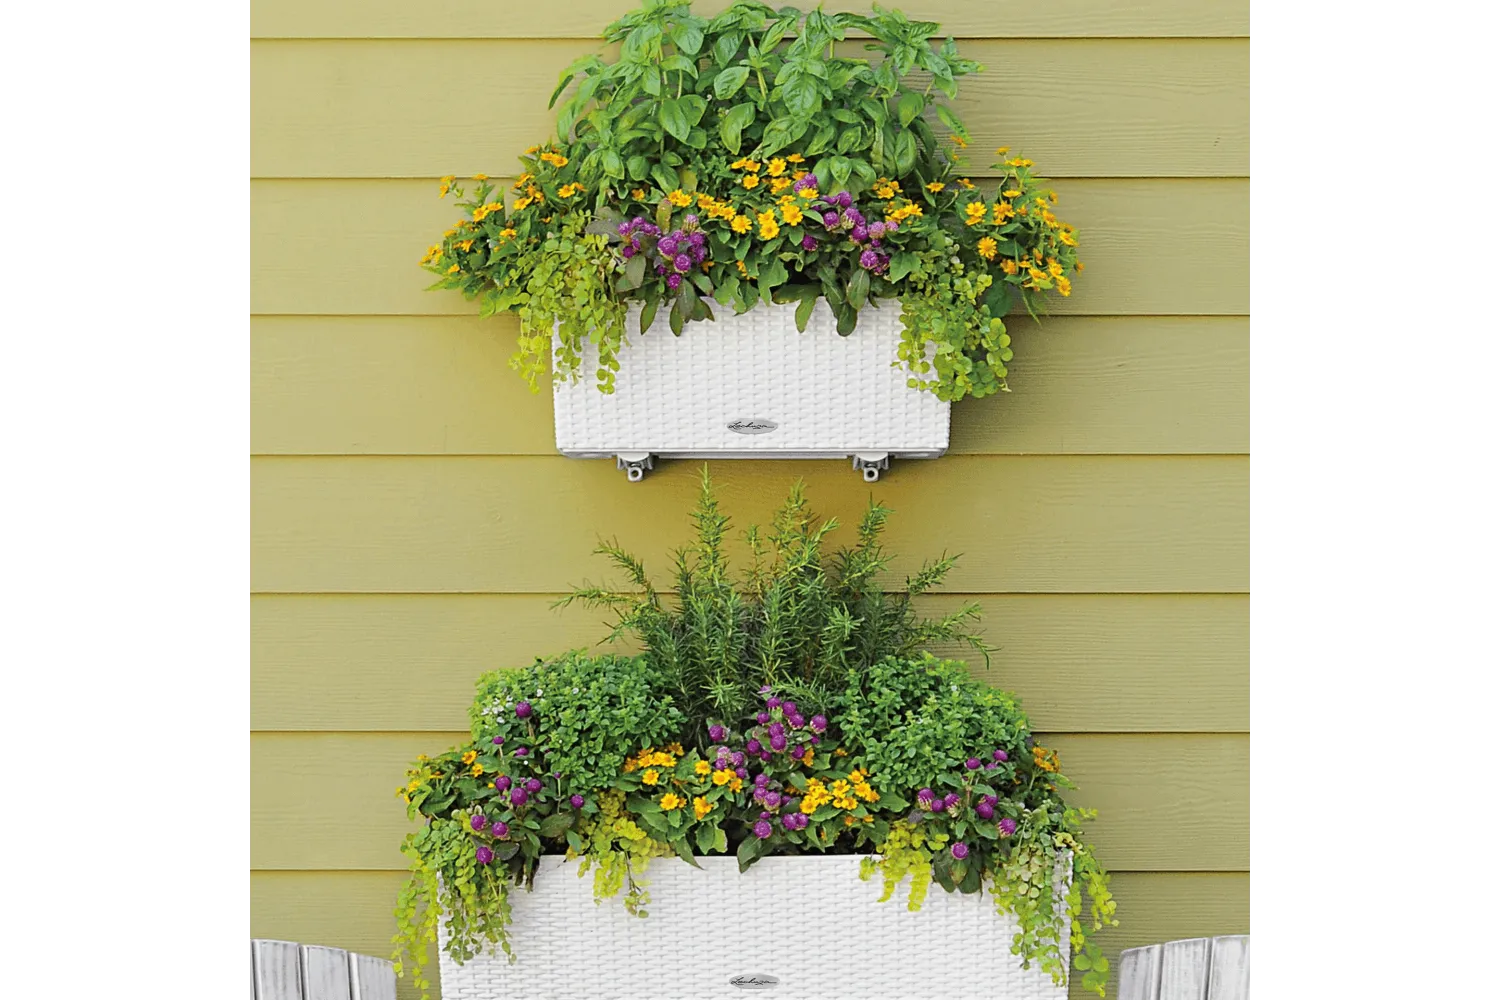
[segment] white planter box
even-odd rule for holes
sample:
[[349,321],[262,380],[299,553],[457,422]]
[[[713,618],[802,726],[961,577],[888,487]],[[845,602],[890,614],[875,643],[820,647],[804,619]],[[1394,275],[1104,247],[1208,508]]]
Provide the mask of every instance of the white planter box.
[[907,385],[907,372],[894,364],[901,331],[899,304],[890,300],[861,310],[858,328],[848,337],[839,337],[831,310],[820,299],[805,332],[795,329],[795,305],[758,305],[740,317],[716,304],[716,320],[687,324],[681,336],[671,334],[664,310],[644,337],[638,333],[639,306],[631,309],[614,394],[599,393],[593,377],[598,355],[586,347],[577,383],[554,383],[555,431],[558,450],[568,457],[613,457],[637,481],[655,458],[851,458],[872,482],[893,457],[938,457],[948,449],[950,404]]
[[698,858],[702,871],[675,859],[656,859],[649,870],[649,918],[630,917],[618,898],[594,905],[591,874],[577,878],[577,863],[553,856],[543,858],[531,892],[513,887],[511,936],[517,962],[486,954],[459,966],[443,952],[439,958],[443,1000],[726,1000],[754,994],[786,1000],[980,1000],[1066,1000],[1067,986],[1057,986],[1036,964],[1024,971],[1009,949],[1016,922],[998,915],[988,891],[973,895],[949,894],[934,883],[918,913],[907,910],[905,882],[885,904],[877,901],[882,890],[878,874],[866,882],[859,879],[860,856],[769,857],[741,875],[734,857]]

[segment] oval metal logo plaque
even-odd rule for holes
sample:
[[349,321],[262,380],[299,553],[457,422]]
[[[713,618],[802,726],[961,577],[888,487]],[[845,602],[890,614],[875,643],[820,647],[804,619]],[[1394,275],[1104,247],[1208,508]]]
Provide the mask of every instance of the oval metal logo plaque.
[[726,426],[730,431],[741,434],[754,435],[768,433],[775,430],[780,425],[776,422],[762,418],[741,418],[730,421]]
[[750,974],[737,976],[730,980],[730,985],[743,989],[752,990],[770,990],[779,984],[779,979],[773,976],[758,974]]

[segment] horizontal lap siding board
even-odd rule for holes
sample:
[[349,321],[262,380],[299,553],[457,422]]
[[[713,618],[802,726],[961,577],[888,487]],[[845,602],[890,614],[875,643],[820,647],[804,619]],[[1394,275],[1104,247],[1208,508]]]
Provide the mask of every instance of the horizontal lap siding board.
[[[392,0],[254,0],[252,13],[252,213],[252,545],[252,934],[388,955],[399,872],[396,849],[405,821],[395,791],[409,758],[459,737],[477,674],[601,638],[601,613],[548,607],[569,585],[612,577],[590,551],[599,535],[616,537],[660,572],[668,546],[683,542],[698,462],[668,463],[635,488],[606,463],[556,458],[548,397],[531,395],[507,365],[517,327],[512,317],[481,321],[456,293],[431,291],[416,258],[459,214],[435,193],[438,174],[513,173],[516,153],[551,132],[545,104],[558,70],[634,0],[581,0],[556,13],[456,0],[413,5]],[[1015,692],[1101,817],[1094,827],[1124,924],[1100,935],[1107,955],[1140,944],[1248,931],[1248,237],[1248,4],[1235,2],[1066,0],[1049,5],[912,0],[907,14],[937,21],[986,67],[958,103],[975,132],[973,176],[982,178],[994,145],[1007,144],[1057,180],[1061,217],[1079,226],[1087,269],[1041,327],[1015,316],[1011,393],[956,409],[950,458],[900,464],[872,490],[837,462],[713,463],[737,526],[765,519],[794,476],[806,476],[814,509],[850,523],[871,493],[895,508],[888,545],[910,562],[945,551],[964,553],[947,592],[922,602],[933,613],[972,595],[986,610],[981,630],[998,649],[989,668],[970,655],[975,674]]]
[[[252,177],[435,177],[447,174],[509,173],[522,151],[552,134],[554,114],[546,105],[560,72],[578,57],[600,49],[592,40],[440,40],[259,41],[252,43]],[[963,79],[954,107],[972,134],[971,172],[986,173],[996,146],[1007,145],[1037,162],[1039,171],[1049,177],[1239,177],[1248,174],[1248,39],[970,40],[958,48],[988,70]],[[475,104],[467,95],[506,93],[508,110],[483,129],[474,128]],[[864,55],[860,42],[845,43],[851,54]]]
[[[519,327],[513,315],[484,320],[474,317],[260,316],[251,320],[251,433],[253,454],[554,455],[551,394],[534,394],[508,365]],[[1242,454],[1248,451],[1249,321],[1243,317],[1057,317],[1039,326],[1022,316],[1009,323],[1017,358],[1009,365],[1011,391],[955,407],[950,454]],[[648,336],[666,336],[665,322]]]
[[[448,731],[465,728],[475,679],[486,670],[529,663],[536,655],[594,646],[607,632],[604,613],[581,608],[551,609],[555,595],[479,594],[260,595],[251,598],[251,721],[256,731]],[[1017,694],[1037,729],[1055,732],[1248,732],[1248,597],[1244,595],[1062,595],[976,595],[985,613],[979,629],[996,648],[989,670],[972,652],[955,649],[985,679]],[[956,607],[964,598],[944,595],[919,602],[923,613],[938,614]]]
[[[842,523],[833,538],[842,545],[872,496],[896,511],[884,536],[898,577],[945,551],[963,554],[945,586],[953,592],[1244,592],[1248,585],[1248,459],[1240,456],[1039,456],[1035,457],[959,457],[904,463],[873,489],[838,462],[759,461],[718,463],[715,470],[723,507],[739,527],[765,522],[795,476],[804,478],[813,509]],[[252,459],[252,591],[265,593],[562,592],[602,573],[604,566],[592,553],[600,539],[616,538],[659,568],[666,552],[688,540],[687,512],[698,490],[699,466],[692,462],[666,463],[622,503],[623,476],[607,462],[534,457],[359,457],[260,457]]]
[[[252,38],[595,38],[607,24],[639,5],[638,0],[570,0],[566,16],[539,16],[511,5],[468,0],[431,0],[417,5],[404,0],[252,0],[251,9]],[[1149,3],[1124,3],[1119,0],[1053,0],[1045,5],[1010,2],[982,4],[969,0],[912,0],[900,6],[912,19],[939,21],[945,34],[966,37],[1241,37],[1249,34],[1248,0],[1153,0]],[[825,11],[869,12],[869,0],[828,0]],[[700,14],[714,13],[729,5],[725,0],[703,0],[692,6]]]
[[[1081,789],[1066,795],[1072,803],[1099,809],[1101,817],[1088,825],[1103,864],[1112,869],[1136,871],[1204,871],[1248,869],[1248,736],[1243,734],[1042,734],[1039,739],[1059,751],[1063,770]],[[328,870],[405,869],[399,846],[410,827],[396,793],[408,765],[420,754],[434,755],[464,741],[466,732],[441,733],[301,733],[251,734],[251,868]]]
[[[388,954],[395,925],[391,910],[404,873],[385,871],[258,871],[251,874],[251,933],[260,937],[275,933],[306,940],[316,938],[328,944],[375,955]],[[1194,936],[1242,933],[1249,925],[1249,875],[1242,872],[1186,873],[1120,873],[1113,874],[1111,888],[1119,903],[1122,926],[1101,931],[1099,941],[1111,959],[1125,948]],[[398,983],[401,1000],[417,1000],[408,978]],[[1088,996],[1075,981],[1069,997],[1080,1000]],[[620,906],[617,900],[602,905]]]

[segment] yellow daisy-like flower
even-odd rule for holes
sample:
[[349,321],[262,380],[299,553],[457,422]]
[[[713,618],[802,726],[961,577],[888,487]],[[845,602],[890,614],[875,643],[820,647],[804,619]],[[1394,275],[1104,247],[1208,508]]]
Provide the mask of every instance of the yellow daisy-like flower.
[[977,246],[977,251],[985,260],[993,260],[997,253],[998,245],[996,241],[992,237],[986,236],[981,239]]
[[457,246],[462,250],[466,252],[470,250],[474,241],[473,239],[468,239],[457,243]]
[[670,792],[666,792],[659,801],[661,808],[667,811],[671,811],[681,807],[687,801],[682,797]]
[[685,207],[691,204],[693,198],[681,189],[675,189],[667,195],[667,199],[673,206],[680,207]]
[[477,181],[483,182],[488,180],[488,175],[481,173],[476,173],[473,179]]
[[834,756],[839,757],[844,757],[848,756],[848,751],[841,747],[837,747],[834,751]]
[[1008,275],[1016,275],[1018,272],[1018,264],[1013,260],[1007,259],[1002,262],[1001,267],[1004,272]]
[[1067,277],[1059,276],[1055,280],[1056,286],[1061,295],[1068,297],[1071,293],[1071,282]]
[[965,224],[971,226],[976,225],[983,221],[987,214],[987,209],[983,202],[976,201],[968,203],[965,207]]
[[512,190],[520,190],[525,187],[534,180],[534,175],[528,172],[520,175],[516,181],[512,186]]
[[452,274],[460,272],[460,267],[457,263],[449,267],[446,273]]
[[761,239],[766,240],[772,239],[779,234],[780,228],[772,211],[768,210],[757,214],[756,219],[759,225],[759,235]]
[[794,164],[799,164],[804,162],[804,157],[798,153],[788,154],[786,158],[786,162]]
[[1060,277],[1064,272],[1062,265],[1054,258],[1048,258],[1048,273],[1054,277]]
[[502,229],[497,238],[500,242],[504,242],[514,238],[517,234],[516,230],[507,226],[506,228]]
[[813,765],[814,755],[813,750],[809,746],[805,751],[801,758],[803,765],[810,767]]
[[748,276],[747,269],[743,260],[736,260],[736,268],[741,276]]
[[693,799],[695,819],[701,820],[715,808],[713,803],[709,802],[704,796],[698,796]]
[[1010,203],[1001,201],[995,204],[993,212],[993,225],[1003,225],[1009,218],[1015,214],[1015,210]]
[[961,149],[968,147],[968,141],[961,136],[955,133],[950,137],[955,146]]
[[895,197],[899,191],[899,187],[892,181],[883,178],[877,180],[872,190],[876,197],[885,200],[890,199]]
[[1023,204],[1018,210],[1018,215],[1025,216],[1029,215],[1029,208]]
[[560,198],[570,198],[582,192],[585,189],[580,185],[575,183],[571,183],[560,188],[558,192]]
[[1009,147],[999,147],[996,151],[996,155],[1001,156],[1005,156],[1009,151]]
[[775,157],[768,162],[767,169],[767,174],[772,177],[779,177],[786,169],[787,160],[779,157]]
[[717,786],[721,786],[728,783],[734,776],[733,772],[727,769],[721,769],[713,772],[712,783]]
[[737,776],[735,776],[730,779],[729,786],[732,792],[739,792],[743,785],[742,779]]
[[795,204],[782,205],[780,210],[783,221],[789,225],[797,225],[803,220],[803,213],[801,208]]
[[[533,199],[529,194],[518,199],[513,206],[513,211],[520,211],[532,204]],[[479,221],[478,216],[475,221]]]
[[648,769],[642,773],[642,780],[644,784],[650,785],[654,785],[658,784],[659,778],[659,772],[654,769]]
[[463,764],[468,765],[473,763],[477,758],[477,751],[473,750],[470,750],[463,754],[461,759]]
[[700,209],[708,210],[712,208],[716,203],[715,199],[710,195],[706,193],[699,193],[696,198],[697,204]]
[[1084,269],[1084,265],[1081,260],[1079,261],[1075,261],[1073,268],[1074,272],[1080,272]]
[[700,760],[694,764],[694,770],[696,775],[701,776],[709,774],[712,769],[710,765],[707,761]]
[[[743,234],[749,231],[752,226],[751,220],[746,215],[737,215],[730,221],[730,226],[733,231],[738,234]],[[741,266],[743,272],[743,262],[739,262]]]
[[440,198],[445,197],[450,191],[455,180],[454,175],[447,175],[440,179]]
[[966,190],[972,190],[976,187],[969,178],[956,178],[955,183]]
[[641,188],[635,188],[630,193],[632,198],[636,200],[644,200],[646,196],[645,190]]
[[761,166],[761,162],[746,159],[744,162],[744,169],[752,173],[760,171]]
[[1066,246],[1073,247],[1077,247],[1077,241],[1073,231],[1065,226],[1060,231],[1058,235],[1059,240]]
[[792,182],[788,177],[774,177],[770,182],[770,186],[773,193],[778,193],[791,186]]
[[928,191],[935,193],[943,191],[947,185],[941,182],[932,182],[925,185],[925,186]]
[[533,145],[525,150],[526,155],[533,155],[537,153],[540,148],[540,145]]
[[1017,157],[1006,161],[1004,165],[1010,167],[1030,167],[1034,165],[1032,160]]
[[800,189],[797,193],[800,198],[807,200],[811,200],[819,197],[819,192],[815,186]]
[[539,159],[557,168],[565,167],[569,161],[567,157],[554,153],[548,152],[540,154]]
[[760,182],[760,178],[755,174],[751,173],[745,175],[742,179],[741,184],[747,189],[754,189]]
[[475,762],[472,766],[471,771],[471,775],[477,777],[484,773],[484,768],[481,763]]

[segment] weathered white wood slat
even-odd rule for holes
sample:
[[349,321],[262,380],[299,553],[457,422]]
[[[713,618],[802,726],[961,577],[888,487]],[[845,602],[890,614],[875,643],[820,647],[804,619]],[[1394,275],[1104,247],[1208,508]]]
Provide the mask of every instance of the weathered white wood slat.
[[349,956],[351,987],[351,1000],[396,1000],[396,978],[393,962],[371,956],[350,952]]
[[302,1000],[350,1000],[350,976],[349,955],[347,951],[331,947],[302,945],[301,950],[301,961],[303,980]]
[[252,968],[255,1000],[302,1000],[302,983],[299,945],[293,942],[270,940],[252,940]]
[[1215,937],[1212,942],[1210,969],[1207,991],[1207,1000],[1249,1000],[1250,940],[1247,934]]
[[1123,950],[1117,963],[1119,982],[1118,1000],[1158,1000],[1161,974],[1162,944]]
[[1159,1000],[1205,1000],[1209,966],[1210,938],[1195,938],[1163,943],[1162,961]]

